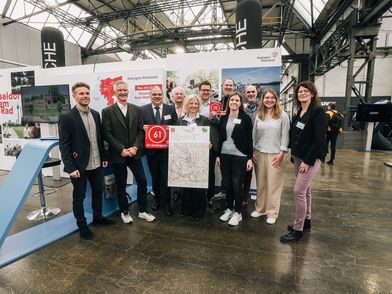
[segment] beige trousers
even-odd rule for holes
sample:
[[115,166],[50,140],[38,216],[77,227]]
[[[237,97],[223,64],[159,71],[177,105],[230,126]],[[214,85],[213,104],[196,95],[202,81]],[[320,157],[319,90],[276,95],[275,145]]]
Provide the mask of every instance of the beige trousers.
[[257,197],[255,205],[255,210],[261,213],[266,213],[269,218],[277,219],[279,214],[280,202],[283,186],[283,172],[284,160],[278,168],[274,168],[272,165],[272,159],[278,154],[272,154],[262,153],[256,150],[255,155],[257,160],[256,169],[257,193]]

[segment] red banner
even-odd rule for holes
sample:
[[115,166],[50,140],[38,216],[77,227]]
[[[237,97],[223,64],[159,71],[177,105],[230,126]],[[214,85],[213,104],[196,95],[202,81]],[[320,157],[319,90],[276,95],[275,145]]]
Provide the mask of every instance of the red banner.
[[145,148],[148,149],[167,149],[168,147],[168,140],[169,136],[168,131],[168,125],[146,125],[145,128]]

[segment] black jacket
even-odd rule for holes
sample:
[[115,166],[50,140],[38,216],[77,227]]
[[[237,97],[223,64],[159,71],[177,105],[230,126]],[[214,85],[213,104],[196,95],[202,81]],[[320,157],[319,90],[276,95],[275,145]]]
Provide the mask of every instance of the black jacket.
[[127,117],[125,118],[118,105],[116,103],[103,109],[102,114],[103,134],[105,139],[109,145],[109,158],[112,163],[119,164],[126,162],[126,158],[120,155],[124,148],[135,147],[137,148],[137,152],[134,158],[139,159],[142,155],[143,143],[144,137],[142,113],[139,107],[133,104],[127,103]]
[[[242,120],[240,124],[235,124],[233,131],[232,136],[231,136],[237,149],[241,152],[246,155],[248,159],[251,159],[253,155],[252,126],[252,121],[249,115],[248,115],[241,110],[238,115],[238,119]],[[229,114],[221,117],[220,121],[219,132],[219,137],[218,154],[221,155],[221,151],[223,143],[227,139],[227,135],[226,128]]]
[[[59,146],[64,167],[64,172],[71,173],[77,170],[84,172],[88,164],[90,153],[90,143],[87,132],[77,107],[73,107],[70,111],[60,115],[59,120]],[[95,122],[97,134],[97,141],[100,153],[101,161],[107,161],[103,146],[101,123],[100,117],[98,112],[91,109],[90,110]]]
[[[178,117],[174,106],[165,104],[163,104],[161,121],[160,125],[176,125]],[[142,114],[144,125],[154,125],[156,124],[155,119],[155,115],[151,103],[150,103],[140,107],[142,111]],[[155,154],[158,149],[144,149],[144,153],[148,156],[151,156],[156,155]]]
[[[208,118],[204,116],[200,115],[199,118],[195,119],[197,120],[195,121],[197,126],[210,126],[210,122]],[[182,116],[184,117],[179,118],[177,122],[177,125],[182,126],[187,126],[187,121],[185,121],[182,119],[186,116]],[[211,132],[210,135],[211,137]]]
[[[310,105],[305,114],[300,118],[301,107],[298,111],[297,114],[293,119],[292,125],[290,129],[290,142],[289,146],[293,155],[303,160],[303,162],[309,165],[313,165],[317,159],[323,160],[325,153],[325,141],[327,122],[327,118],[322,107],[317,105]],[[304,124],[303,129],[298,127],[298,123]]]

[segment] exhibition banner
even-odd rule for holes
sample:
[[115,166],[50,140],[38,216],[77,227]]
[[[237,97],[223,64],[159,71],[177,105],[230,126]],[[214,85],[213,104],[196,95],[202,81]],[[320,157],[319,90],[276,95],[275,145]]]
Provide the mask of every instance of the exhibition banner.
[[178,85],[185,89],[186,94],[194,93],[199,94],[198,87],[201,82],[206,80],[210,82],[212,86],[212,90],[210,96],[211,101],[220,101],[223,94],[222,89],[223,81],[227,78],[232,79],[235,83],[235,91],[240,92],[244,97],[246,85],[255,85],[259,92],[259,98],[261,92],[266,89],[273,88],[279,93],[281,60],[281,52],[279,48],[269,48],[265,49],[255,49],[219,52],[209,52],[171,55],[167,57],[167,70],[166,74],[167,94],[169,100],[171,89]]

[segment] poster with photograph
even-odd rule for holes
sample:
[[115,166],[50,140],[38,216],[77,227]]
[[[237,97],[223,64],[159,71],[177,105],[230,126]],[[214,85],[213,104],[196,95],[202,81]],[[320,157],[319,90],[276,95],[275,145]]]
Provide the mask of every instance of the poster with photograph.
[[24,145],[25,144],[23,140],[14,139],[16,140],[10,139],[4,139],[3,143],[4,149],[4,156],[15,157],[17,157],[21,151]]
[[256,67],[234,68],[222,68],[222,81],[229,78],[235,81],[236,87],[236,91],[240,93],[245,97],[245,92],[246,86],[251,85],[255,86],[259,93],[259,98],[262,92],[267,89],[274,89],[279,95],[280,89],[280,66],[270,66],[268,67]]
[[129,91],[129,95],[128,102],[132,103],[139,106],[150,103],[150,89],[155,86],[164,87],[163,83],[164,79],[164,69],[151,69],[147,70],[122,71],[104,72],[99,72],[79,74],[65,74],[63,75],[59,74],[48,76],[41,76],[36,81],[38,85],[57,84],[69,84],[71,107],[75,106],[75,102],[72,96],[72,84],[82,81],[90,85],[90,94],[91,98],[90,103],[90,107],[100,112],[104,108],[116,102],[116,98],[114,94],[113,84],[117,81],[121,80],[127,83]]
[[18,70],[12,69],[5,69],[0,71],[0,123],[6,123],[4,122],[19,124],[21,123],[22,115],[21,97],[20,92],[22,87],[29,86],[33,86],[35,83],[35,72],[34,68],[25,68],[27,69],[21,72],[19,67]]
[[185,91],[185,95],[194,94],[198,94],[198,88],[200,83],[204,81],[209,81],[212,87],[211,96],[212,100],[217,101],[219,94],[219,69],[205,69],[183,68],[185,69],[173,70],[168,70],[166,73],[166,97],[168,102],[170,99],[171,90],[176,87],[182,87]]
[[36,139],[41,137],[40,123],[27,123],[24,125],[8,123],[4,123],[6,124],[3,124],[3,138],[8,139]]
[[11,84],[12,94],[20,94],[21,90],[21,87],[28,86],[34,86],[35,84],[35,78],[34,71],[20,71],[16,72],[12,72],[10,73],[11,77]]

